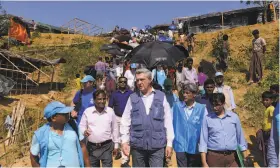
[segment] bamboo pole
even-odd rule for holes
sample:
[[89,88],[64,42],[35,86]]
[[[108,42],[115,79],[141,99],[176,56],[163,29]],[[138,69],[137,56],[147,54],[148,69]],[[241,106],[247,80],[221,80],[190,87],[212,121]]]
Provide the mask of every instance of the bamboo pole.
[[3,57],[14,66],[16,66],[14,67],[20,71],[18,72],[20,72],[26,76],[26,77],[37,85],[39,85],[29,77],[22,71],[12,62],[7,58],[4,54],[0,53],[1,56]]
[[37,114],[38,114],[37,117],[37,129],[38,129],[40,121],[40,111],[38,111]]
[[38,68],[34,65],[28,61],[24,58],[22,60],[26,62],[34,68],[45,75],[49,78],[51,77],[45,73]]
[[6,149],[5,143],[3,143],[4,154],[5,156],[4,155],[5,159],[6,165],[8,164],[7,157],[6,152],[7,154]]
[[50,90],[51,90],[53,86],[53,81],[55,72],[55,68],[56,67],[52,66],[53,72],[52,71],[51,81]]
[[[31,74],[29,72],[25,72],[17,70],[4,68],[0,68],[0,70],[10,71],[17,72],[21,72],[27,74]],[[13,77],[13,76],[12,75],[12,77]]]

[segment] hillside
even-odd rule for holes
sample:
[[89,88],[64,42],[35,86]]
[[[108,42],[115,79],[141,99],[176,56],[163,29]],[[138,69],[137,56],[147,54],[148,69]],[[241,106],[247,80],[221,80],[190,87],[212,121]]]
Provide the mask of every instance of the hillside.
[[[229,34],[230,52],[229,70],[225,74],[225,82],[233,88],[236,103],[238,107],[236,110],[241,119],[245,134],[248,142],[250,155],[253,161],[255,166],[262,165],[261,158],[257,149],[255,138],[255,133],[260,127],[260,123],[262,120],[262,112],[264,109],[260,103],[260,94],[268,88],[270,84],[279,82],[279,77],[278,73],[279,67],[278,63],[279,55],[279,50],[277,50],[279,46],[279,22],[262,25],[256,25],[240,27],[217,32],[196,34],[196,38],[197,42],[194,57],[194,66],[198,67],[199,62],[204,59],[210,62],[216,59],[212,55],[213,46],[211,42],[216,39],[219,33]],[[37,114],[31,112],[42,111],[44,106],[53,99],[59,100],[69,104],[72,98],[73,92],[73,80],[75,73],[82,73],[83,66],[95,63],[97,55],[105,55],[99,51],[99,47],[109,39],[73,35],[41,34],[42,35],[34,40],[31,48],[14,48],[13,50],[20,52],[25,50],[43,48],[48,48],[52,45],[69,45],[73,43],[89,43],[90,45],[75,47],[69,47],[57,48],[55,54],[46,54],[50,58],[55,58],[63,56],[68,62],[57,67],[56,81],[66,82],[66,87],[61,91],[52,91],[46,94],[30,95],[22,95],[12,96],[7,99],[0,101],[0,124],[4,120],[4,116],[11,111],[12,107],[15,103],[14,99],[22,99],[26,102],[29,112],[28,114],[35,122]],[[261,38],[262,37],[267,41],[266,67],[264,74],[264,81],[259,85],[255,84],[251,85],[247,85],[246,76],[249,66],[249,64],[252,37],[251,32],[255,29],[259,29]],[[30,166],[29,158],[26,156],[16,161],[13,166]],[[36,57],[41,57],[34,52],[31,56]],[[173,166],[177,165],[176,164],[173,156]],[[119,160],[114,164],[119,167]],[[4,163],[4,159],[0,159],[0,163]],[[275,65],[275,58],[277,65],[270,67],[271,64]],[[34,130],[37,127],[33,122]],[[40,122],[44,121],[41,116]],[[0,136],[3,135],[0,131]],[[278,54],[278,59],[276,58]]]

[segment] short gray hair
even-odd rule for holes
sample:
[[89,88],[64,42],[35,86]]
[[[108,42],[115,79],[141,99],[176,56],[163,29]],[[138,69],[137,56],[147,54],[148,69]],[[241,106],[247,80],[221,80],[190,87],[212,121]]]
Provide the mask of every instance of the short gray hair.
[[149,79],[153,80],[152,72],[149,70],[145,68],[141,68],[136,70],[136,74],[142,74],[142,73],[146,75]]
[[183,86],[183,90],[187,90],[193,93],[197,93],[198,89],[197,85],[193,83],[188,83],[184,85]]

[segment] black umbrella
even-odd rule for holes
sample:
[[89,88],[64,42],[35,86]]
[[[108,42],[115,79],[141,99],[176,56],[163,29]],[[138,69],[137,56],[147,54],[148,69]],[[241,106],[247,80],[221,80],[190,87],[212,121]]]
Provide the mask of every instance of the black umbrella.
[[127,50],[133,50],[133,47],[129,45],[122,43],[115,43],[119,48]]
[[129,42],[130,39],[131,41],[131,36],[129,35],[119,35],[114,38],[117,39],[120,43],[125,41],[128,42]]
[[133,49],[127,56],[127,58],[132,60],[130,61],[133,63],[139,63],[144,64],[149,68],[154,67],[152,66],[160,65],[175,66],[176,62],[177,62],[184,59],[185,57],[184,53],[181,51],[176,47],[168,43],[167,43],[156,41],[153,42],[150,42],[142,44]]
[[181,51],[183,52],[186,58],[189,57],[189,53],[188,50],[186,50],[184,46],[180,45],[175,45],[175,47],[176,47]]
[[124,56],[125,54],[119,50],[117,49],[112,49],[104,51],[109,54],[115,55]]
[[100,50],[103,51],[114,49],[118,49],[119,51],[120,47],[118,45],[114,44],[105,44],[101,46]]

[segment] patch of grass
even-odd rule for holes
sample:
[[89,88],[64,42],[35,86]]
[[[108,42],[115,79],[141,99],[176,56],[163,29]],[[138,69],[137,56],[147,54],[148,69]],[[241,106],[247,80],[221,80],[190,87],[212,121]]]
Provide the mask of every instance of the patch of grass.
[[39,38],[41,37],[41,33],[37,31],[36,31],[32,33],[32,39]]
[[276,45],[272,48],[272,52],[268,55],[267,55],[265,59],[266,59],[265,64],[265,69],[271,70],[273,71],[277,71],[278,73],[279,69],[279,40],[278,38]]
[[249,117],[247,121],[251,121],[245,123],[249,125],[250,126],[258,128],[261,128],[263,119],[263,115],[265,108],[262,104],[261,101],[261,94],[265,91],[263,87],[251,87],[244,96],[244,102],[243,100],[240,104],[240,107],[244,108],[249,112],[248,117]]
[[279,83],[279,75],[278,71],[271,71],[263,80],[262,78],[261,85],[261,86],[265,88],[269,88],[271,85]]

